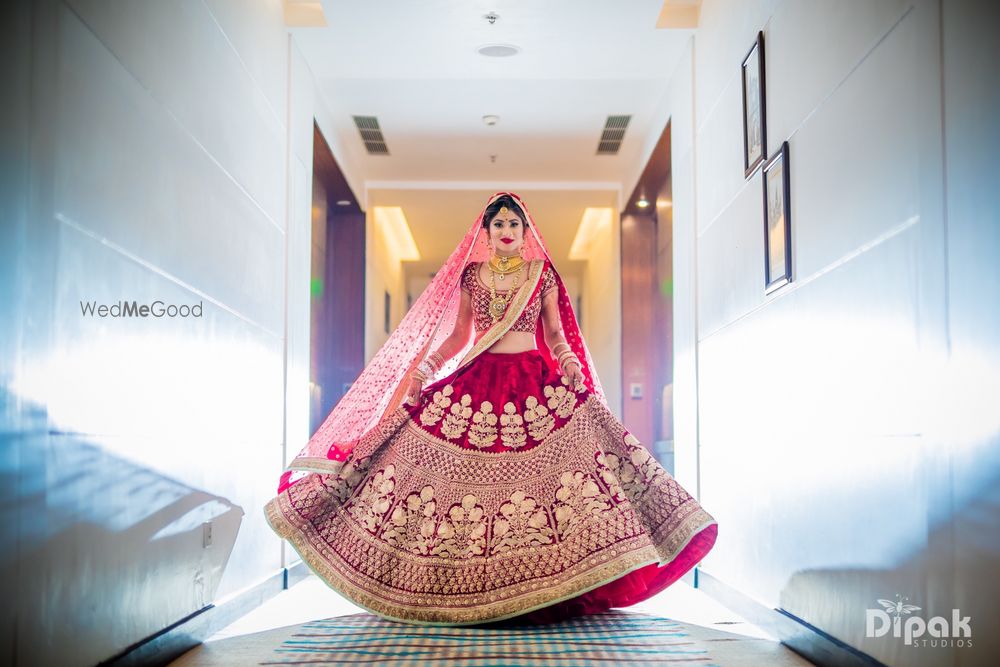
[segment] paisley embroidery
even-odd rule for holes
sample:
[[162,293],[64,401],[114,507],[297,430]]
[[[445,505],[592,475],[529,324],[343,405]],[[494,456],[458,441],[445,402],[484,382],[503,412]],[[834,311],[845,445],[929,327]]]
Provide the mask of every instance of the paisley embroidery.
[[480,448],[485,448],[491,446],[494,442],[497,436],[497,430],[496,425],[498,421],[498,416],[493,413],[493,405],[488,401],[483,401],[479,410],[472,416],[472,424],[469,429],[468,440],[474,446]]
[[517,489],[499,509],[493,524],[493,532],[491,544],[491,554],[504,553],[528,547],[545,545],[554,543],[554,532],[550,525],[545,509],[539,507],[535,499],[526,495],[525,491]]
[[432,555],[460,558],[483,555],[486,547],[486,524],[483,520],[484,511],[475,494],[466,494],[460,504],[453,505],[449,510],[447,518],[442,519],[438,531],[440,542],[432,550]]
[[517,409],[513,402],[508,402],[504,407],[504,414],[500,415],[501,431],[501,440],[505,446],[516,449],[522,446],[526,443],[526,435],[523,426],[524,419],[521,415],[517,413]]
[[394,466],[390,464],[384,469],[379,471],[370,479],[361,492],[351,503],[348,512],[358,523],[374,535],[380,526],[383,518],[393,501],[395,484],[394,475],[395,471]]
[[389,544],[418,555],[425,555],[429,553],[436,530],[434,490],[433,486],[427,484],[420,491],[409,494],[405,500],[396,506],[390,516],[388,525],[381,538]]
[[555,418],[549,411],[547,407],[539,403],[537,398],[533,396],[529,396],[526,400],[526,405],[527,409],[524,413],[524,420],[529,424],[528,431],[533,439],[540,441],[548,436],[554,427],[555,423]]
[[442,389],[434,393],[431,403],[430,401],[421,413],[420,418],[421,423],[425,426],[431,426],[440,421],[445,411],[450,405],[452,401],[450,397],[455,389],[449,384]]
[[453,439],[460,437],[467,429],[472,412],[471,403],[471,396],[468,394],[464,394],[460,401],[451,404],[451,413],[446,416],[441,428],[441,432],[446,438]]
[[557,532],[562,540],[590,521],[611,510],[611,504],[594,479],[580,471],[566,471],[560,477],[560,486],[556,493],[556,502],[554,508]]
[[572,414],[577,402],[577,395],[567,389],[569,380],[565,376],[561,376],[561,380],[564,386],[554,387],[550,385],[546,385],[543,390],[548,400],[546,405],[560,417],[565,418]]

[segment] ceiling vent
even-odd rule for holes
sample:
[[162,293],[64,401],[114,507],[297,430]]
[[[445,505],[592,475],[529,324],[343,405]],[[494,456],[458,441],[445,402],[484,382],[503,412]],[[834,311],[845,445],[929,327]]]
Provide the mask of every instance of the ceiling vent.
[[597,155],[616,155],[620,148],[626,130],[631,118],[631,115],[612,115],[607,117],[606,123],[601,136],[597,150]]
[[375,155],[390,155],[385,140],[376,117],[372,116],[352,116],[361,136],[368,153]]

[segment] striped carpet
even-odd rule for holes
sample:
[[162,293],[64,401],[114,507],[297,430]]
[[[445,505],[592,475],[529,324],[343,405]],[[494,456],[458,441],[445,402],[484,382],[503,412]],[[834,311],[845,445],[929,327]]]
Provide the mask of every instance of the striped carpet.
[[652,615],[610,611],[602,614],[572,619],[547,626],[508,624],[503,627],[476,626],[456,627],[416,626],[388,621],[367,612],[301,624],[273,652],[273,656],[256,663],[262,665],[350,665],[373,664],[397,667],[419,667],[446,663],[471,667],[485,667],[623,665],[715,665],[705,646],[691,637],[685,625]]

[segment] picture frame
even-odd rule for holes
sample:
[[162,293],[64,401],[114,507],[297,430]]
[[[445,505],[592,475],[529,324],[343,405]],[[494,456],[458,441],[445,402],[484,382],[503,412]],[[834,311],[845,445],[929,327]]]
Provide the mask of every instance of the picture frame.
[[764,217],[764,260],[765,294],[770,293],[792,281],[790,194],[789,155],[789,144],[785,140],[779,149],[764,164],[762,170]]
[[764,50],[764,37],[762,31],[758,31],[756,40],[749,50],[741,63],[743,146],[743,160],[746,178],[750,177],[760,164],[764,162],[767,155]]

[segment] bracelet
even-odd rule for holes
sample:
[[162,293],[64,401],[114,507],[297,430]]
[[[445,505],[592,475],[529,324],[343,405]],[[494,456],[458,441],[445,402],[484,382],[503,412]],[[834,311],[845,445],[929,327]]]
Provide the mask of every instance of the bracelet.
[[557,359],[559,364],[563,365],[565,359],[571,357],[576,357],[575,353],[571,350],[568,350],[558,355]]
[[576,363],[582,369],[582,365],[579,360],[575,354],[570,357],[568,357],[564,360],[560,361],[560,366],[565,372],[566,366],[570,363]]
[[570,345],[567,342],[563,341],[558,343],[552,348],[552,352],[557,355],[557,352],[561,346],[566,346],[568,350],[569,349],[572,349]]

